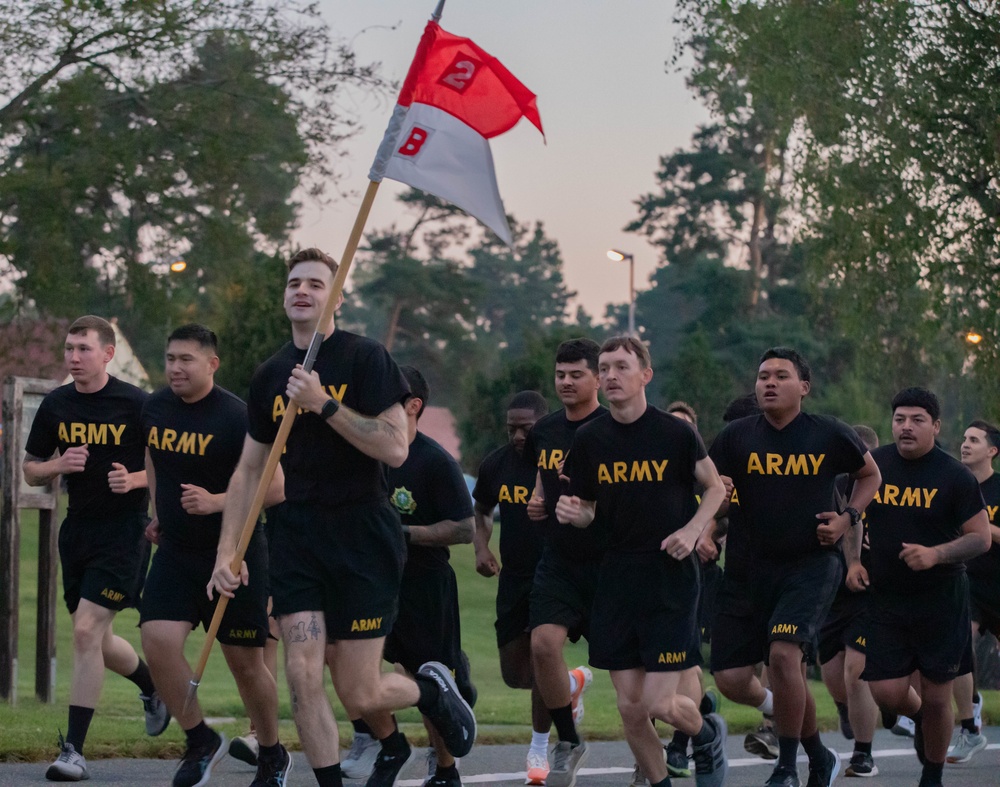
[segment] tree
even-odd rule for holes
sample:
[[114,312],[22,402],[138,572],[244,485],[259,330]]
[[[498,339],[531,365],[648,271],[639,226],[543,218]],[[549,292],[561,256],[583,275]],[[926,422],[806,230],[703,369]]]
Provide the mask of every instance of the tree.
[[[0,81],[0,255],[13,267],[21,294],[44,312],[63,317],[90,311],[116,315],[140,354],[160,358],[163,327],[195,314],[208,323],[219,319],[232,286],[242,281],[257,250],[272,253],[285,243],[298,211],[291,192],[301,183],[337,181],[333,164],[340,142],[356,129],[354,117],[340,107],[340,96],[351,87],[382,89],[375,67],[358,65],[350,48],[333,40],[314,7],[289,1],[227,0],[66,0],[62,2],[0,2],[0,41],[7,57]],[[184,255],[189,271],[179,277],[165,278],[165,263]]]

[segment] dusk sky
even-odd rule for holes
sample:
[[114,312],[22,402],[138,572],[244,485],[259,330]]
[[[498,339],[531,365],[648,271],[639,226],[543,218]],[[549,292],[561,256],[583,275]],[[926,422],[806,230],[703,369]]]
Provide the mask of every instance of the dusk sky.
[[[639,236],[621,231],[636,215],[634,200],[655,187],[654,176],[660,156],[688,145],[696,125],[707,120],[707,113],[685,87],[683,74],[667,70],[665,63],[674,51],[673,1],[663,0],[509,0],[448,0],[440,25],[447,31],[470,38],[497,58],[536,95],[548,144],[526,120],[491,142],[504,208],[521,222],[543,221],[547,235],[559,242],[568,286],[578,292],[578,301],[595,317],[603,316],[605,303],[628,301],[628,265],[607,260],[606,250],[613,247],[636,255],[636,289],[643,289],[657,261],[656,251]],[[382,61],[384,76],[402,82],[423,29],[434,8],[435,0],[320,0],[322,11],[336,34],[351,40],[361,62]],[[361,196],[320,207],[307,197],[296,241],[304,245],[320,245],[339,257],[343,250]],[[394,98],[379,105],[373,100],[357,105],[364,132],[349,143],[349,160],[339,164],[347,175],[341,187],[360,194],[366,186],[368,171],[391,113]],[[407,215],[393,197],[406,187],[388,180],[381,187],[367,227],[406,226]]]

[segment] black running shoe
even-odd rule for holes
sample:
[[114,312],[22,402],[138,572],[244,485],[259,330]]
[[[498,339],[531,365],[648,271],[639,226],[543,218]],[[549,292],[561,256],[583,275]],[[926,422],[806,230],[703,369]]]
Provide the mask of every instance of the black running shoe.
[[280,755],[277,759],[258,758],[257,772],[255,778],[250,787],[286,787],[288,776],[292,769],[292,757],[282,745],[280,751]]
[[794,769],[777,766],[765,784],[765,787],[800,787],[800,783],[796,769]]
[[173,778],[172,787],[202,787],[208,783],[213,768],[225,755],[228,750],[228,742],[224,735],[212,730],[213,740],[211,745],[191,747],[187,748]]
[[832,749],[827,747],[825,751],[826,755],[821,763],[816,764],[810,763],[809,772],[809,776],[806,787],[830,787],[840,770],[841,764],[839,755]]
[[373,770],[366,783],[366,787],[396,787],[399,781],[401,773],[408,764],[417,758],[417,753],[406,743],[405,748],[395,752],[387,752],[384,747],[376,759]]
[[438,697],[433,707],[420,710],[432,723],[440,735],[448,752],[455,758],[467,756],[474,745],[477,732],[476,719],[470,706],[461,695],[449,669],[439,662],[427,662],[418,669],[417,680],[431,680],[438,686]]

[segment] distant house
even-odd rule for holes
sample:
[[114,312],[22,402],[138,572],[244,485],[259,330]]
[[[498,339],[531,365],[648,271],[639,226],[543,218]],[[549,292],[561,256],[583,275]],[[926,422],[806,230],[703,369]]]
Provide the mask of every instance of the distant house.
[[419,430],[442,445],[457,461],[461,462],[461,441],[456,429],[456,421],[450,410],[444,407],[427,406],[419,421]]

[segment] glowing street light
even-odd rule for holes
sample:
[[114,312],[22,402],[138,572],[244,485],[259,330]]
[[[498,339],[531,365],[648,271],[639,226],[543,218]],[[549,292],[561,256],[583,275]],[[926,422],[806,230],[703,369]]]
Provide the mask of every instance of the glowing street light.
[[635,300],[634,277],[634,255],[617,250],[613,249],[607,251],[607,256],[610,260],[617,261],[629,261],[629,301],[628,324],[628,332],[630,336],[636,336],[635,325]]
[[169,264],[169,270],[175,273],[179,273],[185,270],[187,266],[186,261],[182,260],[176,260]]
[[970,331],[965,334],[965,338],[966,342],[973,345],[977,345],[982,342],[983,336],[979,333],[975,331]]

